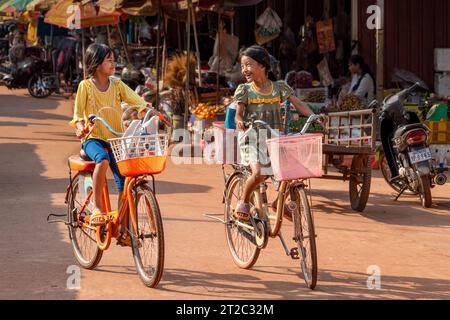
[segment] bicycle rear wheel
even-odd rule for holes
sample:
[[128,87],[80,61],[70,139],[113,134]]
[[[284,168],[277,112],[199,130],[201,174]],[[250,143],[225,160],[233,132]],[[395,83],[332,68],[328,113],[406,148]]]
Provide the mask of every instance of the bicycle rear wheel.
[[231,178],[231,180],[226,191],[225,208],[226,233],[227,243],[235,264],[240,268],[245,269],[249,269],[253,267],[257,260],[261,251],[258,247],[255,240],[255,235],[241,227],[237,226],[234,222],[233,214],[242,196],[245,184],[245,177],[241,173]]
[[86,201],[86,192],[80,192],[81,185],[80,184],[80,179],[78,176],[72,183],[71,190],[70,190],[67,204],[68,208],[68,221],[70,222],[69,229],[69,236],[71,241],[74,254],[77,261],[82,267],[91,270],[96,268],[102,258],[103,252],[99,248],[96,241],[96,231],[83,226],[83,217],[91,213],[87,207],[84,212],[80,212]]
[[312,290],[314,290],[317,284],[318,271],[317,258],[316,236],[314,223],[312,213],[305,189],[302,187],[298,187],[291,191],[290,197],[292,202],[296,204],[296,210],[292,210],[293,214],[294,237],[293,238],[296,243],[300,258],[301,267],[306,285]]
[[164,236],[162,220],[159,207],[156,199],[152,191],[145,185],[138,185],[134,201],[137,220],[137,234],[133,229],[133,223],[130,214],[130,232],[132,243],[132,250],[136,268],[140,278],[145,285],[152,288],[156,287],[160,281],[163,273],[164,263]]

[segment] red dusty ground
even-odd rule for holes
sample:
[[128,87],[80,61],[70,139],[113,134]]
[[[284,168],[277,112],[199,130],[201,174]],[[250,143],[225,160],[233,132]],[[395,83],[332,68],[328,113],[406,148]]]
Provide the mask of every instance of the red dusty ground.
[[[73,100],[56,97],[41,100],[30,98],[24,90],[10,91],[0,87],[0,206],[2,221],[0,231],[2,271],[0,275],[0,298],[5,299],[266,299],[383,299],[387,298],[414,299],[450,298],[450,184],[433,190],[435,204],[431,210],[424,210],[415,197],[404,197],[398,203],[393,202],[391,191],[376,171],[373,181],[372,193],[367,210],[362,214],[351,212],[348,201],[348,184],[343,182],[319,180],[312,181],[313,198],[318,236],[319,282],[317,290],[313,292],[306,289],[301,278],[299,263],[286,257],[278,240],[273,240],[252,271],[244,271],[235,267],[229,254],[223,225],[203,217],[205,213],[222,214],[221,196],[223,185],[220,167],[201,165],[176,165],[170,163],[165,173],[158,176],[157,193],[164,219],[166,246],[166,263],[163,278],[158,289],[148,289],[142,285],[135,271],[130,248],[111,247],[95,271],[81,270],[81,289],[67,290],[67,269],[75,263],[66,228],[61,225],[47,225],[46,218],[49,213],[65,213],[64,194],[67,183],[67,157],[79,151],[79,144],[68,124],[72,111]],[[367,281],[374,267],[381,273],[381,289],[371,290],[367,287]],[[287,224],[282,228],[286,238],[290,238],[291,226]]]

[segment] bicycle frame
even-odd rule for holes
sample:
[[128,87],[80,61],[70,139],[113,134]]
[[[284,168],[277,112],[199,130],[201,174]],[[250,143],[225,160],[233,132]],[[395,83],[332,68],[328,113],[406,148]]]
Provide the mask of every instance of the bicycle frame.
[[[105,182],[102,192],[102,202],[106,212],[108,213],[109,227],[112,229],[107,232],[107,237],[106,241],[100,241],[99,244],[103,242],[105,244],[99,248],[106,251],[109,248],[111,237],[118,238],[119,226],[124,218],[126,218],[126,214],[128,209],[131,216],[132,222],[133,232],[137,234],[138,227],[137,222],[137,213],[133,204],[133,189],[139,182],[136,180],[140,177],[126,177],[125,182],[124,191],[120,200],[119,198],[119,207],[121,204],[121,208],[119,212],[112,211],[109,190],[107,183]],[[90,201],[93,195],[93,190],[91,190],[88,195],[80,211],[80,212],[84,212]],[[97,232],[97,236],[99,236],[100,227],[92,227],[89,223],[83,222],[82,227],[92,230]],[[71,175],[71,185],[68,189],[72,188],[72,183],[83,172],[78,172],[72,177]],[[68,190],[68,192],[73,192],[73,190]]]
[[[300,184],[300,181],[284,181],[280,183],[278,192],[277,211],[275,216],[269,215],[269,211],[267,207],[268,202],[264,201],[263,196],[259,188],[255,189],[254,193],[256,194],[255,204],[259,214],[260,218],[268,222],[270,227],[270,238],[276,238],[279,234],[282,226],[283,220],[283,215],[284,205],[286,198],[287,194],[295,184]],[[226,179],[225,192],[226,192],[229,183],[234,177],[238,173],[248,175],[249,173],[248,169],[242,166],[233,166],[235,171],[233,174],[229,175],[227,181]],[[224,169],[224,166],[222,166],[224,177],[226,177]],[[224,200],[227,199],[227,195],[224,193]],[[272,221],[276,221],[275,222],[274,226]],[[246,225],[242,225],[243,227],[247,227]]]

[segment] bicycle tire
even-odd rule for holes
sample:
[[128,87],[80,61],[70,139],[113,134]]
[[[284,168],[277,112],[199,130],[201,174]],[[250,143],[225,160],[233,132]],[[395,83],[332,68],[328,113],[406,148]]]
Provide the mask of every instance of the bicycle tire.
[[[257,247],[256,243],[252,243],[251,240],[245,237],[244,230],[240,230],[234,223],[230,223],[233,219],[233,213],[234,213],[232,200],[236,201],[234,207],[241,198],[244,186],[246,181],[243,174],[236,174],[231,177],[226,191],[225,206],[224,219],[226,223],[225,228],[227,243],[234,262],[240,269],[251,269],[257,261],[261,251],[261,249]],[[243,251],[238,248],[238,243],[247,245],[246,249],[251,249],[245,252],[245,257]],[[237,195],[235,189],[237,186],[239,189]],[[235,236],[233,238],[233,231]]]
[[[136,189],[136,193],[134,201],[136,216],[137,216],[138,234],[136,235],[133,229],[133,224],[131,216],[129,221],[132,244],[132,252],[137,272],[142,282],[148,287],[153,288],[157,286],[162,278],[164,266],[164,235],[162,219],[158,203],[152,191],[145,185],[139,185]],[[145,260],[147,252],[144,241],[150,238],[151,243],[155,239],[157,239],[157,243],[155,247],[156,255],[156,262],[147,266]],[[143,215],[139,210],[139,206],[141,198],[144,197],[146,211]],[[140,233],[144,232],[145,222],[148,222],[152,229],[150,234]]]
[[[79,265],[86,269],[92,270],[96,268],[100,262],[103,254],[103,251],[98,248],[95,231],[87,228],[80,227],[81,224],[79,210],[84,203],[85,199],[76,200],[77,193],[79,195],[78,188],[79,179],[77,177],[72,183],[69,193],[68,202],[67,201],[68,213],[67,211],[69,225],[68,226],[70,239],[75,257]],[[91,246],[92,253],[88,256],[83,252],[82,248],[85,244]],[[74,212],[75,207],[79,205],[77,212]]]
[[300,258],[300,264],[302,271],[304,280],[308,288],[312,290],[316,288],[318,277],[318,266],[317,251],[315,227],[312,213],[306,192],[304,188],[298,187],[291,191],[291,201],[297,204],[297,210],[293,210],[293,222],[294,236],[293,238],[296,243]]

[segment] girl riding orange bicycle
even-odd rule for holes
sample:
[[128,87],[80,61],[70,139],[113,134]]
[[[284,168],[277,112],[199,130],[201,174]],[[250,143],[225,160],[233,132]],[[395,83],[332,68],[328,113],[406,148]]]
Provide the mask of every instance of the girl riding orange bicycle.
[[115,72],[115,63],[113,51],[108,46],[100,44],[91,44],[86,51],[86,66],[87,78],[79,84],[78,91],[76,96],[73,120],[69,123],[77,129],[76,134],[82,141],[82,148],[89,158],[93,160],[96,164],[93,176],[93,208],[89,223],[93,226],[101,226],[106,224],[106,214],[102,199],[102,192],[108,167],[112,170],[119,193],[119,199],[122,198],[125,178],[120,173],[113,155],[108,139],[114,136],[104,127],[96,126],[88,135],[86,129],[89,114],[101,114],[102,118],[108,122],[114,130],[119,132],[123,131],[121,118],[122,112],[120,103],[125,102],[132,106],[137,106],[140,114],[146,109],[147,103],[130,88],[120,80],[112,78]]

